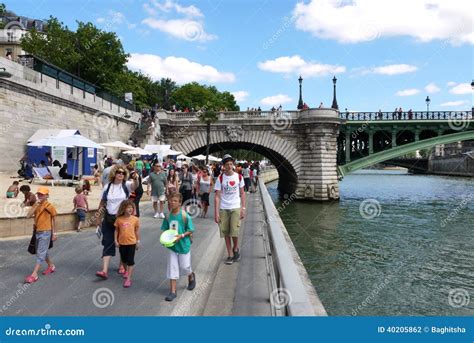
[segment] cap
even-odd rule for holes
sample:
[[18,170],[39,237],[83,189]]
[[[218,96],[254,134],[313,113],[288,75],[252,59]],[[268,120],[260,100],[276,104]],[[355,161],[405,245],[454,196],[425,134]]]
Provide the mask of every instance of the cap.
[[223,163],[221,164],[224,164],[229,161],[230,161],[234,162],[234,158],[230,155],[229,154],[225,154],[223,157],[221,162]]
[[39,187],[37,191],[35,192],[38,193],[45,195],[49,195],[49,189],[46,187]]

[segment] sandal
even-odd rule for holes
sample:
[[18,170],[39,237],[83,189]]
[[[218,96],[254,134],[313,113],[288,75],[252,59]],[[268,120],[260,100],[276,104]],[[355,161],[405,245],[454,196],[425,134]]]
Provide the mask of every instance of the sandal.
[[55,272],[55,267],[54,264],[51,268],[51,266],[47,266],[49,267],[41,273],[44,275],[47,275],[52,273]]
[[97,273],[96,271],[96,276],[100,277],[105,280],[106,279],[108,278],[108,274],[102,271],[98,271]]
[[26,277],[24,281],[25,283],[29,283],[30,284],[35,282],[38,281],[39,277],[37,275],[36,277],[32,275],[30,275]]

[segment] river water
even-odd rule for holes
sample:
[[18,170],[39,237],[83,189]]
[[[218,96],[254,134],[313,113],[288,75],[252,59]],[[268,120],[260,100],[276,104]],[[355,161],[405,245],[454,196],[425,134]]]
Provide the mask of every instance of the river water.
[[298,202],[283,201],[278,198],[277,181],[267,185],[294,244],[329,315],[463,315],[474,315],[474,179],[424,175],[410,175],[403,171],[386,171],[364,170],[347,176],[340,183],[340,202],[326,203]]

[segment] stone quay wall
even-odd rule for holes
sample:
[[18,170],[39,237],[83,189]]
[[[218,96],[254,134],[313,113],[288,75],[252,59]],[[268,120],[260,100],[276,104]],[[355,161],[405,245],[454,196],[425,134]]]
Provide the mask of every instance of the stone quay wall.
[[428,173],[434,174],[455,176],[459,176],[474,177],[474,158],[469,155],[465,154],[465,155],[445,157],[439,158],[433,158],[429,160],[429,166]]
[[9,78],[0,78],[0,149],[4,158],[0,159],[0,173],[12,173],[19,169],[18,161],[25,154],[27,141],[38,129],[77,129],[84,136],[98,143],[116,140],[127,141],[135,128],[141,113],[127,111],[123,108],[96,96],[47,76],[0,56],[0,66],[13,75]]

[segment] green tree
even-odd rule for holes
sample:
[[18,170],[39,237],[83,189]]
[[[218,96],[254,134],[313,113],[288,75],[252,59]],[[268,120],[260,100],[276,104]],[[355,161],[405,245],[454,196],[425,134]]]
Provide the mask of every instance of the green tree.
[[74,35],[75,45],[76,51],[81,58],[77,64],[76,76],[77,75],[104,88],[109,88],[115,76],[123,72],[129,55],[125,53],[122,45],[117,35],[113,32],[106,32],[97,28],[91,23],[78,22],[78,28]]
[[209,86],[201,85],[195,81],[184,85],[175,90],[172,95],[172,99],[181,109],[186,108],[190,108],[199,109],[212,103],[212,108],[217,111],[226,108],[229,110],[240,110],[236,103],[233,95],[228,92],[219,92],[215,86]]
[[206,124],[206,161],[205,159],[206,166],[209,162],[210,139],[211,128],[211,124],[217,122],[219,118],[216,112],[212,107],[211,103],[209,103],[204,107],[202,111],[199,115],[199,120],[202,122]]
[[21,41],[21,45],[24,50],[61,68],[69,72],[74,73],[77,64],[80,60],[80,56],[76,49],[74,42],[74,33],[71,31],[61,22],[57,18],[51,17],[47,22],[47,27],[46,32],[40,32],[34,29],[31,30],[28,35],[24,36]]

